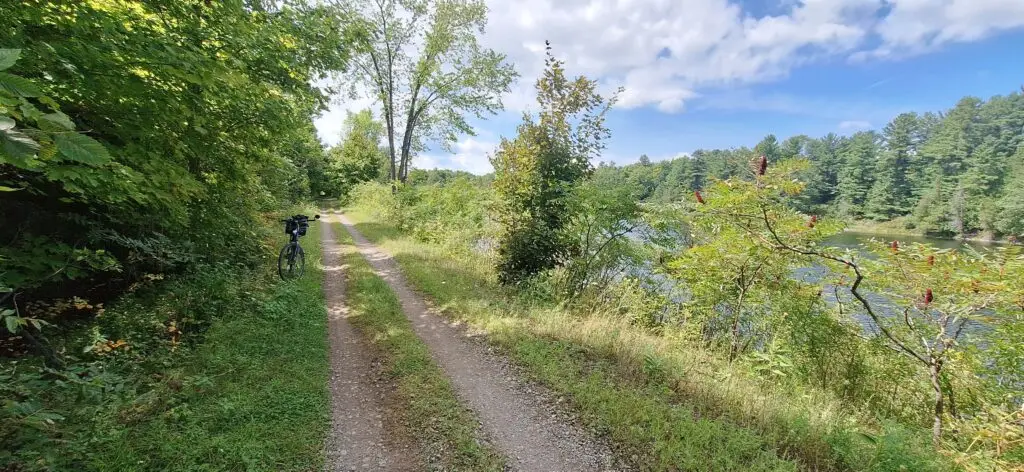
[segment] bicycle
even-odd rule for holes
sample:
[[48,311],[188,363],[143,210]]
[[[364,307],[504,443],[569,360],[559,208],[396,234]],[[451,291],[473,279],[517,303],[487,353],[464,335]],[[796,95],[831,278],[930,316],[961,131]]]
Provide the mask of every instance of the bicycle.
[[[306,235],[308,228],[309,220],[309,216],[298,214],[281,221],[285,223],[285,234],[288,234],[290,238],[289,242],[281,249],[278,260],[278,273],[282,280],[294,279],[303,276],[305,263],[304,256],[304,252],[298,242],[299,237]],[[321,215],[315,215],[312,220],[319,220]]]

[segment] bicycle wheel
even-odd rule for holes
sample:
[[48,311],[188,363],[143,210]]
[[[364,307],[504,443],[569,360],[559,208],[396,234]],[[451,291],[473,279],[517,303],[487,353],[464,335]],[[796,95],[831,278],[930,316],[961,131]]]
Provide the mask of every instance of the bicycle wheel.
[[279,255],[278,264],[278,272],[282,280],[287,280],[297,278],[302,276],[304,271],[304,252],[301,247],[296,243],[290,243],[283,247]]

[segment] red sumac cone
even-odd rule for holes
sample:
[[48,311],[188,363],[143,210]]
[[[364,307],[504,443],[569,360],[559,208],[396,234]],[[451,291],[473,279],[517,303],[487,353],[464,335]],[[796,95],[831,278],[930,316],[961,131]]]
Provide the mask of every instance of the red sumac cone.
[[705,204],[705,202],[699,190],[697,190],[693,192],[699,204]]
[[925,296],[924,298],[925,304],[930,304],[933,300],[933,293],[931,289],[929,288],[930,289],[926,289]]
[[766,156],[762,155],[760,158],[758,166],[758,171],[756,175],[761,176],[765,175],[768,163],[767,160]]

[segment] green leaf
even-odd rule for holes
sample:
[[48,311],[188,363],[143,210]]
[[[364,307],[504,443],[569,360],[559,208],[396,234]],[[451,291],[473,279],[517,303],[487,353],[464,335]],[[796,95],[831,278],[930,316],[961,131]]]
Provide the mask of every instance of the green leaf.
[[75,126],[68,116],[60,112],[56,112],[52,113],[46,114],[41,117],[45,122],[50,123],[64,130],[74,130]]
[[5,70],[12,66],[19,59],[21,50],[19,49],[0,49],[0,71]]
[[4,131],[13,128],[17,123],[11,118],[7,116],[0,116],[0,131]]
[[6,73],[0,71],[0,90],[6,91],[13,95],[23,97],[36,97],[42,94],[40,90],[32,81],[22,77]]
[[0,192],[10,192],[22,190],[23,189],[18,188],[14,188],[0,185]]
[[101,165],[109,161],[111,158],[106,148],[99,142],[85,135],[72,132],[67,133],[59,133],[54,135],[54,140],[60,153],[70,160],[90,165]]
[[13,315],[9,315],[4,317],[5,324],[9,332],[13,334],[18,332],[20,323],[19,324],[20,318]]
[[0,137],[2,137],[4,152],[10,156],[19,159],[25,159],[34,156],[40,148],[40,144],[24,133],[14,129],[0,130]]

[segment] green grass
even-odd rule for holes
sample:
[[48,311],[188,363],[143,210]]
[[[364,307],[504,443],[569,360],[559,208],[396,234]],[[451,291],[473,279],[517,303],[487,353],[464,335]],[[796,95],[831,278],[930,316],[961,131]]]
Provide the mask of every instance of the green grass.
[[120,431],[92,453],[91,467],[104,470],[314,470],[323,468],[322,450],[330,420],[327,384],[329,377],[326,331],[326,313],[321,288],[323,275],[319,261],[319,229],[315,223],[302,241],[307,256],[305,277],[285,283],[263,273],[252,295],[257,303],[239,302],[217,317],[205,335],[205,341],[181,359],[181,365],[175,366],[162,387],[120,411]]
[[713,353],[675,340],[669,332],[653,333],[607,313],[574,313],[506,291],[497,284],[489,261],[475,254],[453,254],[440,246],[422,243],[357,211],[348,213],[365,236],[393,254],[411,283],[431,298],[449,316],[465,321],[488,334],[488,340],[503,348],[539,380],[570,398],[588,424],[612,438],[622,457],[635,457],[638,467],[647,470],[903,470],[934,470],[944,468],[922,435],[907,436],[905,428],[876,425],[826,393],[791,385],[781,386],[762,382],[740,366],[732,365]]
[[478,421],[473,414],[459,403],[452,386],[440,368],[432,361],[427,346],[416,336],[410,323],[403,314],[397,297],[384,280],[374,274],[370,266],[355,249],[351,238],[343,227],[338,224],[334,232],[339,243],[345,245],[343,258],[347,279],[347,302],[351,311],[350,321],[378,348],[383,355],[386,372],[397,386],[400,404],[396,409],[409,431],[415,432],[422,445],[429,468],[436,470],[467,470],[478,471],[503,470],[504,459],[488,445],[479,441]]
[[[268,247],[256,269],[234,264],[201,265],[159,282],[148,283],[110,303],[104,314],[44,331],[61,349],[67,365],[60,369],[43,369],[35,355],[0,360],[0,470],[245,470],[250,471],[317,470],[323,467],[323,447],[329,425],[328,363],[325,308],[321,288],[318,225],[314,224],[302,242],[307,254],[306,274],[300,281],[280,282],[275,272],[277,247]],[[117,349],[86,353],[87,346],[102,346],[117,340]],[[274,244],[284,242],[275,230]]]
[[555,311],[544,311],[513,305],[496,285],[486,266],[448,255],[436,247],[412,241],[393,228],[372,222],[365,215],[349,213],[365,236],[392,252],[410,281],[429,296],[449,315],[460,318],[487,332],[489,340],[504,348],[537,379],[570,398],[587,423],[612,439],[619,454],[645,470],[796,470],[797,465],[779,455],[773,446],[751,430],[727,423],[694,417],[691,406],[670,402],[664,385],[644,385],[625,381],[614,361],[593,353],[592,347],[572,339],[572,331],[579,335],[583,326]]

